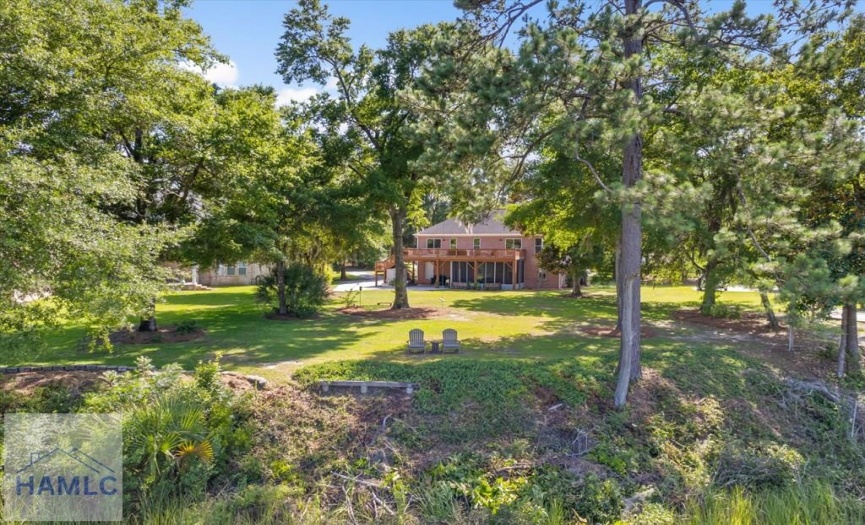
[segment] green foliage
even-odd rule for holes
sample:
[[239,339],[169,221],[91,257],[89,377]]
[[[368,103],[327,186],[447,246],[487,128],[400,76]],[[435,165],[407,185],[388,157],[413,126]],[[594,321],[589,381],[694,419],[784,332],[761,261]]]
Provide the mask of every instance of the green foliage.
[[629,517],[625,522],[629,525],[674,525],[678,524],[676,514],[671,510],[658,503],[647,503],[640,509],[639,513]]
[[346,308],[351,308],[355,307],[359,305],[361,295],[361,291],[353,289],[344,293],[341,298],[342,303],[344,304]]
[[715,303],[706,314],[712,317],[727,319],[740,319],[744,310],[740,306],[723,303]]
[[532,394],[531,386],[548,388],[560,399],[575,406],[583,403],[589,394],[603,391],[594,374],[575,363],[562,362],[498,361],[466,360],[451,361],[445,360],[413,365],[368,361],[346,361],[304,367],[296,373],[295,380],[308,385],[318,380],[335,380],[339,379],[409,381],[419,383],[419,388],[415,396],[415,404],[419,410],[432,414],[445,414],[469,401],[476,403],[490,418],[487,423],[493,425],[519,424],[524,400]]
[[862,523],[865,518],[865,508],[861,501],[838,495],[831,486],[818,482],[800,482],[779,490],[750,493],[740,488],[725,492],[708,490],[700,499],[689,499],[683,518],[678,522],[696,525],[725,525],[733,523],[746,524],[784,525],[795,523],[805,523],[817,525],[853,524]]
[[[328,278],[306,264],[298,262],[286,264],[284,271],[284,288],[279,287],[277,269],[270,275],[262,279],[257,289],[256,295],[259,302],[270,305],[277,304],[273,310],[279,313],[291,315],[297,317],[309,317],[320,311],[325,303],[328,295]],[[280,311],[280,306],[284,303],[286,309],[285,313]]]
[[178,366],[168,366],[156,371],[146,358],[139,358],[137,371],[122,375],[107,373],[108,388],[85,395],[84,408],[93,411],[123,412],[124,438],[124,498],[135,509],[181,497],[195,499],[203,499],[209,482],[219,476],[229,475],[228,460],[233,455],[246,450],[248,439],[243,425],[247,413],[244,400],[224,388],[219,381],[218,362],[199,364],[192,381],[185,379]]
[[35,388],[25,394],[12,390],[0,390],[0,410],[4,413],[26,412],[41,413],[68,413],[76,411],[82,402],[81,396],[73,394],[69,389],[59,384],[50,384]]
[[580,488],[575,508],[579,515],[593,523],[610,523],[618,520],[624,507],[624,502],[620,486],[616,481],[610,478],[603,481],[591,474],[583,482]]
[[180,65],[207,67],[217,58],[197,24],[183,17],[182,2],[164,2],[83,0],[72,3],[55,0],[35,3],[13,0],[0,5],[0,25],[6,28],[0,38],[0,96],[5,102],[0,118],[0,215],[0,257],[9,265],[0,284],[0,332],[5,332],[28,332],[65,318],[76,318],[102,334],[151,311],[153,298],[162,290],[167,273],[159,262],[187,233],[189,200],[178,198],[203,192],[207,177],[197,177],[198,172],[218,172],[193,143],[202,144],[213,89],[201,76]]
[[[486,519],[491,523],[545,523],[549,524],[564,523],[575,514],[579,499],[579,487],[577,481],[567,472],[557,468],[521,469],[510,471],[507,467],[514,467],[514,461],[497,457],[484,458],[471,454],[461,454],[450,457],[427,470],[418,482],[421,495],[421,511],[424,518],[452,521],[468,513],[468,509],[484,509],[487,513]],[[497,470],[496,465],[504,463],[504,469]]]
[[185,319],[178,322],[176,326],[175,331],[179,334],[191,334],[201,330],[196,320],[192,319]]
[[276,52],[279,73],[287,84],[314,82],[322,86],[331,78],[338,79],[334,96],[318,97],[310,101],[313,117],[327,132],[319,141],[327,164],[340,169],[351,176],[364,197],[360,215],[333,214],[334,223],[339,222],[348,234],[338,235],[339,254],[371,237],[385,218],[390,219],[393,247],[396,258],[395,307],[408,308],[408,299],[402,258],[403,236],[409,223],[416,224],[423,221],[421,190],[434,185],[423,180],[424,175],[431,175],[417,161],[426,146],[424,140],[413,132],[412,126],[420,117],[414,106],[406,101],[401,93],[414,87],[422,68],[435,63],[437,46],[443,46],[453,34],[453,24],[424,25],[414,29],[403,29],[389,34],[384,48],[375,51],[363,45],[355,51],[348,36],[350,20],[333,15],[321,0],[302,0],[284,16],[284,31]]
[[786,487],[797,479],[804,460],[800,454],[794,450],[784,446],[771,446],[762,451],[726,449],[720,455],[716,464],[713,480],[716,485],[727,488],[738,486],[754,490],[781,488]]

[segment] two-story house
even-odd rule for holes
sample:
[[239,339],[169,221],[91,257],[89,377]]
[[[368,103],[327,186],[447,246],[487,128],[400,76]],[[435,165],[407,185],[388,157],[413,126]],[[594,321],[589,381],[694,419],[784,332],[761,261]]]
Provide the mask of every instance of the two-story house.
[[[543,238],[538,236],[527,236],[506,226],[502,221],[503,212],[496,212],[484,222],[477,224],[464,224],[452,218],[415,233],[417,247],[403,250],[406,264],[412,268],[411,275],[415,275],[418,284],[436,284],[456,288],[464,288],[482,286],[486,289],[556,289],[564,286],[564,276],[547,272],[539,267],[537,257],[543,246]],[[393,265],[391,261],[376,266],[379,271]]]

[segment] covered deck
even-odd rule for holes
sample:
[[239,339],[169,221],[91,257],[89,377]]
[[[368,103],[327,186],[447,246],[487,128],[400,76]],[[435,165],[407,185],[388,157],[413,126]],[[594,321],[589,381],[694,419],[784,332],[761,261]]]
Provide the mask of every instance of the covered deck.
[[[525,266],[526,252],[522,249],[466,249],[408,248],[403,251],[404,260],[410,268],[417,267],[416,271],[410,272],[416,275],[418,284],[428,284],[453,288],[500,289],[510,290],[522,288],[525,282]],[[391,258],[376,264],[376,273],[384,274],[386,270],[393,267],[395,261]]]

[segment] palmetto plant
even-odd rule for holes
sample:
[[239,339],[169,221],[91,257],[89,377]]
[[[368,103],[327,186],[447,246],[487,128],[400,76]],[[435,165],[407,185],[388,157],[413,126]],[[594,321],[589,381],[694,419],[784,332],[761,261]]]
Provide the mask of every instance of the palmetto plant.
[[136,408],[128,415],[126,433],[129,438],[129,449],[132,456],[138,459],[137,466],[148,481],[153,481],[167,470],[176,469],[182,471],[186,469],[194,459],[210,463],[214,455],[213,445],[207,428],[205,410],[201,405],[182,397],[181,392],[173,392],[165,396],[157,397],[147,404]]

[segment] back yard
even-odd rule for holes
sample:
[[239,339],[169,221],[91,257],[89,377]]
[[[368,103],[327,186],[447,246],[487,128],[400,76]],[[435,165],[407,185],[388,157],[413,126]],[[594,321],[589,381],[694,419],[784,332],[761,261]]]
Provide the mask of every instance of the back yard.
[[[858,441],[861,417],[851,433],[847,405],[836,400],[833,351],[803,337],[794,355],[786,350],[786,336],[765,331],[756,293],[731,291],[722,295],[730,320],[696,315],[697,292],[685,287],[644,289],[643,379],[635,385],[628,407],[617,411],[612,404],[618,341],[610,332],[616,322],[613,290],[594,286],[589,297],[574,300],[557,293],[416,290],[411,293],[413,309],[396,313],[385,310],[391,290],[363,291],[362,305],[347,309],[345,294],[337,294],[319,317],[303,320],[266,320],[250,286],[171,294],[157,310],[161,326],[194,322],[202,330],[193,341],[118,344],[112,354],[82,351],[83,328],[71,323],[52,334],[38,355],[4,356],[2,364],[106,363],[132,365],[142,355],[161,367],[175,362],[194,372],[191,384],[169,366],[159,372],[140,362],[138,372],[100,379],[98,373],[24,373],[3,378],[0,402],[4,411],[123,410],[131,422],[152,417],[151,411],[181,400],[203,407],[202,433],[195,438],[215,448],[215,456],[190,470],[187,459],[150,479],[139,455],[131,454],[125,468],[131,479],[148,480],[128,492],[127,521],[139,523],[199,523],[202,514],[212,523],[587,523],[674,524],[787,523],[860,523],[865,515],[865,459]],[[365,395],[350,391],[321,396],[315,383],[322,378],[409,381],[419,384],[415,394]],[[407,331],[417,327],[436,340],[445,328],[456,328],[464,345],[460,355],[406,355]],[[272,384],[258,392],[236,376],[224,376],[220,387],[212,359],[220,353],[224,369],[265,376]],[[129,427],[130,448],[159,438],[150,427]],[[857,387],[855,378],[840,386]],[[185,486],[182,497],[171,490]]]
[[[369,359],[416,363],[432,359],[535,359],[576,358],[590,361],[614,357],[619,342],[606,334],[614,328],[616,311],[614,289],[593,287],[590,297],[580,300],[563,297],[560,292],[495,292],[444,290],[418,290],[411,293],[412,310],[391,316],[385,309],[394,294],[391,290],[363,290],[360,308],[346,309],[344,293],[336,294],[327,309],[316,318],[301,320],[268,320],[263,317],[264,308],[254,302],[253,287],[226,287],[204,292],[182,292],[167,296],[156,312],[161,327],[191,321],[206,332],[201,337],[185,342],[158,342],[139,344],[117,344],[112,354],[88,353],[80,342],[85,329],[71,322],[48,338],[45,348],[35,355],[0,357],[0,365],[81,363],[132,364],[140,354],[149,357],[158,365],[176,362],[188,368],[221,352],[227,368],[255,370],[276,379],[305,364],[354,359]],[[687,287],[648,287],[644,289],[645,349],[648,354],[707,346],[711,335],[700,324],[671,322],[672,311],[696,307],[699,293]],[[456,357],[407,356],[404,351],[410,329],[424,329],[427,339],[440,339],[444,328],[457,329],[465,351]],[[754,312],[759,306],[759,298],[752,292],[730,292],[723,295],[724,302]]]

